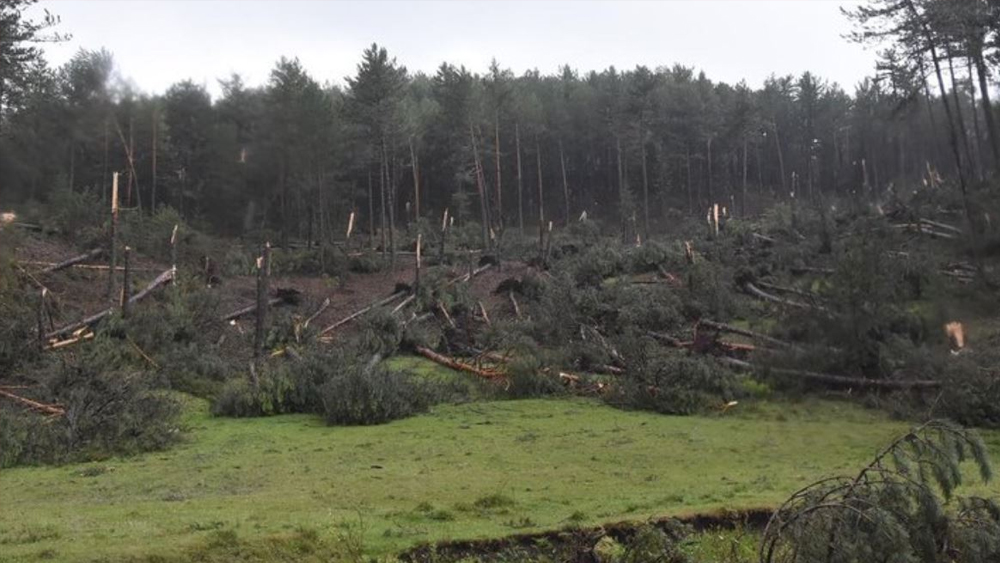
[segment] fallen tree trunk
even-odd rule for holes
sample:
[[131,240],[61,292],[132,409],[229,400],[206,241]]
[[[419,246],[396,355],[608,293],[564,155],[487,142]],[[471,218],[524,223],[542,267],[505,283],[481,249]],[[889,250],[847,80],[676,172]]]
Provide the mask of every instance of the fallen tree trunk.
[[331,302],[331,298],[326,298],[317,310],[302,323],[303,328],[310,326],[308,325],[317,318],[330,306]]
[[819,296],[811,292],[789,287],[783,286],[761,281],[756,282],[762,288],[767,289],[781,293],[786,293],[801,296],[813,301],[821,299]]
[[321,337],[341,326],[346,324],[361,316],[371,310],[375,308],[383,306],[405,296],[407,292],[401,291],[388,296],[389,297],[373,303],[332,324],[320,331],[317,337]]
[[817,305],[809,304],[782,298],[766,292],[750,282],[744,284],[745,289],[752,295],[765,300],[784,305],[798,308],[809,309],[826,312],[827,308]]
[[[114,307],[110,307],[76,322],[55,330],[46,334],[46,340],[57,339],[72,334],[82,328],[91,326],[108,316],[114,311]],[[173,268],[163,272],[152,281],[142,290],[129,298],[129,303],[132,304],[139,302],[158,288],[172,281],[173,277]]]
[[959,235],[964,234],[960,228],[947,224],[938,222],[925,218],[921,218],[920,222],[926,225],[953,232]]
[[39,273],[49,273],[61,270],[100,256],[104,252],[102,248],[97,248],[83,254],[72,257],[62,262],[57,263],[40,270]]
[[[68,268],[85,270],[104,271],[108,271],[110,266],[103,264],[81,264],[77,263],[67,267]],[[38,272],[43,274],[49,267],[58,265],[54,262],[27,260],[18,262],[21,265],[43,267],[46,268]],[[139,267],[131,266],[129,272],[149,272],[160,271],[157,269],[146,267]],[[116,266],[115,271],[120,272],[125,268],[121,266]]]
[[816,267],[803,266],[799,267],[794,267],[790,268],[790,271],[795,274],[803,274],[810,273],[824,275],[831,275],[835,273],[835,270],[832,268],[826,268]]
[[7,391],[0,389],[0,395],[20,403],[32,409],[49,415],[60,416],[65,414],[65,410],[61,407],[57,405],[49,405],[28,399]]
[[[232,312],[222,317],[222,322],[227,322],[235,320],[250,313],[254,313],[257,309],[257,305],[253,304]],[[286,299],[279,297],[269,299],[266,306],[271,307],[284,303]]]
[[492,380],[504,378],[503,374],[492,370],[481,369],[435,352],[423,346],[416,346],[415,351],[422,356],[441,365],[460,371],[471,373],[483,378]]
[[[809,381],[835,386],[857,388],[895,390],[922,389],[936,389],[941,387],[941,382],[930,380],[881,380],[820,373],[811,371],[782,368],[767,368],[772,373],[799,378]],[[725,365],[750,371],[757,371],[761,368],[745,361],[726,357],[719,357],[718,360]]]
[[767,335],[738,327],[705,319],[701,319],[697,324],[715,330],[745,336],[754,340],[770,344],[777,347],[784,348],[794,348],[795,346],[788,342],[771,337]]

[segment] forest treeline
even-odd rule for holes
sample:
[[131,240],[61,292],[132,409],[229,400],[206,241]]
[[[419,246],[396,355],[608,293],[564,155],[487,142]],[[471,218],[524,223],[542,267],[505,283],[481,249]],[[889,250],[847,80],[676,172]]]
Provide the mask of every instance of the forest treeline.
[[529,71],[517,76],[494,60],[485,75],[445,62],[432,74],[408,72],[385,48],[373,43],[343,86],[319,84],[294,57],[277,60],[265,85],[248,86],[238,74],[220,80],[222,95],[214,101],[204,85],[185,80],[156,95],[145,94],[119,78],[111,52],[81,49],[64,67],[52,68],[43,58],[36,42],[52,39],[54,19],[34,23],[23,14],[31,1],[3,0],[3,63],[0,67],[0,198],[4,204],[50,198],[56,190],[88,191],[107,201],[113,171],[121,172],[123,205],[148,213],[164,204],[176,208],[188,221],[220,234],[237,235],[264,228],[281,237],[314,241],[341,236],[351,211],[357,211],[358,229],[386,233],[421,216],[437,222],[446,207],[458,222],[480,222],[485,244],[505,228],[532,231],[549,220],[561,223],[582,214],[621,221],[623,230],[645,235],[672,210],[702,215],[706,206],[717,202],[739,216],[777,198],[808,200],[855,194],[874,199],[915,182],[960,174],[964,182],[988,177],[999,164],[991,78],[998,62],[999,9],[979,0],[874,0],[846,14],[856,22],[854,40],[882,44],[877,73],[848,91],[813,74],[769,77],[760,88],[718,82],[685,65],[581,72],[565,65],[555,75]]

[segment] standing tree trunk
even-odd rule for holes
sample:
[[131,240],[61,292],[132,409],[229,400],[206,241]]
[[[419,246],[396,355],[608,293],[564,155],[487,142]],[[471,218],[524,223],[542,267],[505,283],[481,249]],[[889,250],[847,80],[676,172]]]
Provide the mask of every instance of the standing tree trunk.
[[420,214],[420,192],[419,173],[418,162],[413,140],[413,136],[410,136],[409,142],[414,188],[414,216],[419,222]]
[[500,143],[499,122],[499,109],[495,109],[495,135],[494,144],[496,187],[496,207],[495,211],[496,223],[499,229],[503,230],[502,201],[501,176]]
[[253,354],[255,358],[259,358],[263,352],[265,341],[266,320],[268,305],[268,297],[267,299],[270,264],[270,242],[264,244],[262,255],[257,260],[257,269],[256,318],[254,344]]
[[692,173],[691,162],[690,147],[687,147],[685,155],[686,179],[689,208],[689,213],[694,213],[694,203],[692,187]]
[[710,205],[716,203],[713,186],[712,159],[712,142],[713,138],[709,137],[707,141],[707,188]]
[[124,248],[123,259],[123,264],[124,268],[123,273],[123,282],[121,294],[121,302],[122,316],[127,318],[129,314],[130,298],[130,260],[131,248],[127,244]]
[[157,151],[158,139],[157,135],[158,129],[158,117],[157,112],[154,108],[152,122],[152,172],[151,201],[151,214],[155,213],[156,207],[157,183]]
[[953,97],[956,112],[955,114],[958,127],[960,131],[960,139],[966,156],[966,160],[970,166],[974,168],[974,161],[968,137],[968,130],[965,124],[964,112],[962,111],[958,85],[955,76],[953,60],[953,55],[950,47],[946,42],[945,46]]
[[742,182],[741,217],[746,218],[747,214],[747,191],[748,169],[748,164],[747,160],[748,154],[748,149],[746,136],[744,136],[743,143],[743,157]]
[[380,234],[383,261],[385,259],[388,248],[386,237],[386,183],[387,185],[384,147],[384,143],[380,144],[379,157],[380,183],[380,215],[381,219],[380,224]]
[[996,126],[990,94],[988,82],[987,70],[982,53],[981,45],[979,49],[972,49],[971,53],[976,69],[980,92],[981,100],[987,132],[989,137],[993,160],[994,172],[1000,170],[1000,139],[998,139],[998,132]]
[[490,223],[486,189],[478,152],[478,145],[472,124],[470,123],[469,127],[474,159],[474,172],[476,180],[477,189],[480,201],[481,215],[481,232],[483,240],[483,251],[486,252],[490,249],[489,227]]
[[540,144],[536,135],[537,174],[538,178],[538,202],[539,222],[538,226],[539,232],[539,257],[543,258],[544,248],[544,206],[542,164],[542,154],[540,150]]
[[782,147],[776,121],[772,121],[772,126],[774,134],[779,164],[779,169],[781,181],[781,185],[783,193],[783,197],[787,197],[789,193],[786,181],[786,173]]
[[109,270],[107,296],[108,300],[113,302],[115,290],[115,275],[117,263],[117,233],[118,213],[119,209],[118,202],[118,185],[119,173],[114,171],[112,182],[111,207],[109,242]]
[[976,88],[974,84],[972,65],[973,65],[971,58],[967,58],[968,88],[971,101],[971,111],[973,123],[974,142],[973,147],[975,153],[977,165],[977,175],[979,182],[984,180],[985,161],[982,150],[982,134],[976,100]]
[[368,231],[369,235],[369,245],[374,252],[375,248],[374,211],[373,186],[372,175],[369,167],[368,174],[368,217],[369,227]]
[[641,153],[641,161],[643,188],[644,205],[643,216],[643,240],[649,240],[649,202],[648,179],[647,162],[646,147],[644,133],[644,126],[641,119],[639,132]]
[[388,153],[383,139],[383,159],[386,169],[386,180],[388,184],[387,194],[388,198],[388,209],[389,229],[388,234],[390,258],[390,265],[394,270],[396,254],[395,239],[395,218],[396,196],[395,154],[391,156],[392,166],[390,169],[390,157]]
[[101,180],[102,188],[101,199],[102,203],[106,201],[107,195],[108,160],[109,146],[109,126],[107,117],[105,117],[104,124],[103,154],[102,167],[102,182]]
[[571,220],[570,202],[570,198],[566,168],[563,146],[562,140],[560,138],[559,142],[560,162],[561,168],[562,182],[564,195],[565,217],[566,225],[568,226]]
[[518,215],[519,227],[522,237],[525,233],[523,211],[523,184],[522,173],[521,152],[519,136],[519,124],[515,123],[516,163],[517,161],[517,181],[518,203]]

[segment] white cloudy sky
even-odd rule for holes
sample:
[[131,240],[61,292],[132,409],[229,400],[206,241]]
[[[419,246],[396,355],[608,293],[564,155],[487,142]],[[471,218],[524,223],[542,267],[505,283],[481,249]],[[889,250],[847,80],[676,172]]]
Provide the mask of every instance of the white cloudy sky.
[[279,56],[297,56],[319,82],[343,83],[343,77],[353,74],[362,49],[373,42],[383,45],[407,68],[431,73],[443,60],[483,72],[493,57],[518,73],[535,68],[548,74],[564,63],[583,71],[614,65],[621,68],[683,64],[704,70],[711,79],[759,85],[768,74],[797,74],[809,69],[849,90],[873,69],[874,53],[842,38],[850,27],[838,10],[851,2],[828,0],[676,0],[651,1],[547,0],[394,1],[248,0],[44,0],[32,10],[46,9],[62,17],[61,30],[74,34],[70,42],[46,46],[48,60],[59,66],[80,48],[112,50],[121,72],[145,92],[161,92],[176,81],[190,78],[218,93],[217,79],[238,71],[251,84],[263,83]]

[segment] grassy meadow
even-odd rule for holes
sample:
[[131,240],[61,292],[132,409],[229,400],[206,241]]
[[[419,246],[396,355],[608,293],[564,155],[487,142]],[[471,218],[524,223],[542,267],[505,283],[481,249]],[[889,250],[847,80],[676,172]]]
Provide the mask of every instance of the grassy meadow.
[[[519,532],[720,509],[776,505],[798,487],[832,472],[853,472],[907,425],[851,404],[810,400],[795,404],[744,403],[724,414],[680,417],[617,410],[588,399],[545,399],[481,402],[436,407],[428,414],[375,427],[327,427],[317,416],[295,415],[250,419],[212,418],[204,401],[186,398],[185,437],[182,444],[166,452],[57,467],[20,467],[0,472],[0,561],[174,560],[224,552],[236,559],[329,557],[333,548],[367,556],[386,556],[424,541],[499,536]],[[1000,452],[1000,434],[989,433],[986,440]]]

